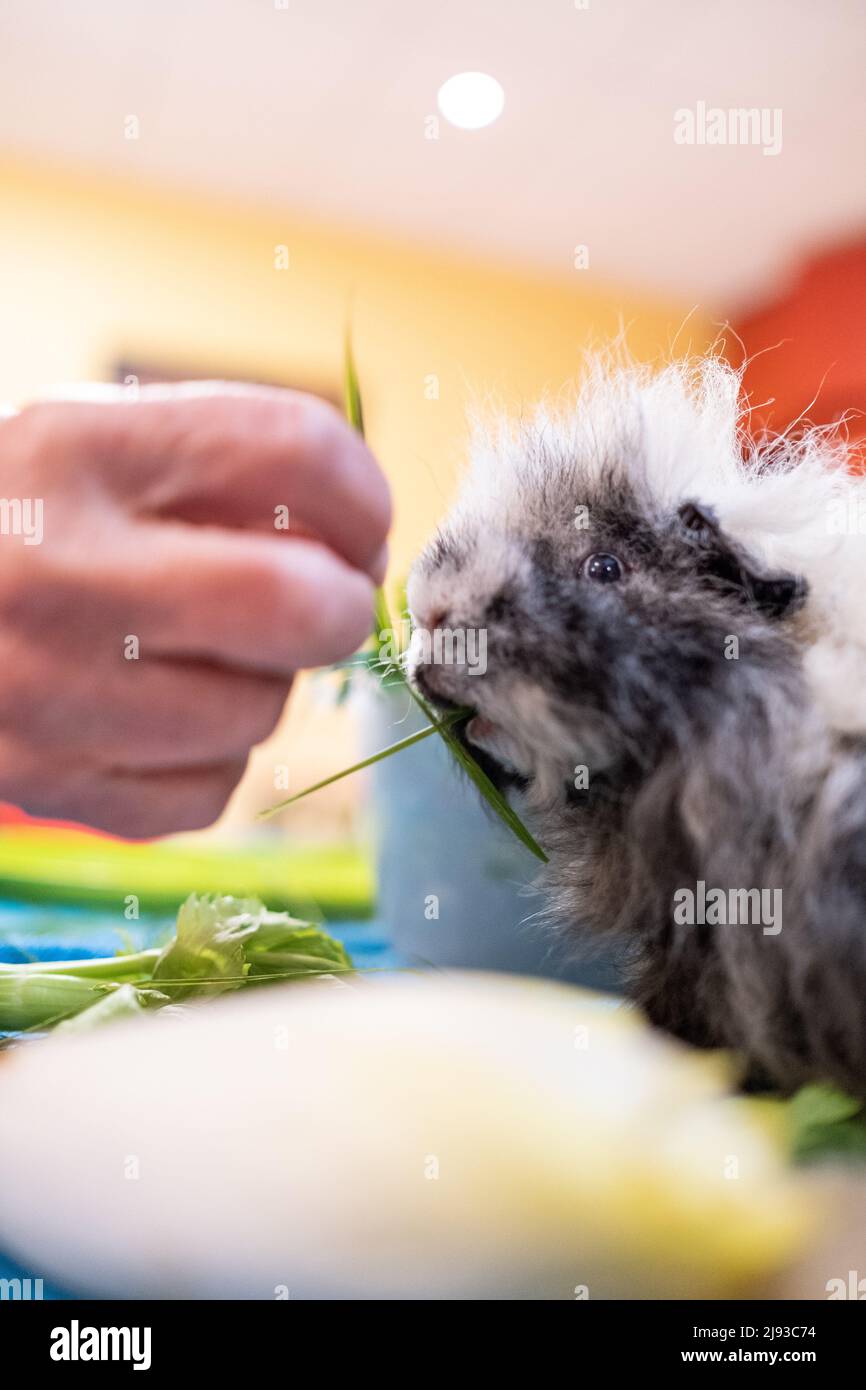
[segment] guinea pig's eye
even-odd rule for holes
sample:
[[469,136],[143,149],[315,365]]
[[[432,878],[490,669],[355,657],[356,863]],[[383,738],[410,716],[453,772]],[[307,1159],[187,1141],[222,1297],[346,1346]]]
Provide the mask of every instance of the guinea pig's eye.
[[586,578],[602,584],[617,582],[622,578],[623,569],[619,560],[613,554],[602,552],[590,555],[583,563],[581,573]]

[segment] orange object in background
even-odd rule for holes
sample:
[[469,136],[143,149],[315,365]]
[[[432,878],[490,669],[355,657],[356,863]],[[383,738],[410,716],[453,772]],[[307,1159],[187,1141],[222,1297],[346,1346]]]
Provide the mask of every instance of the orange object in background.
[[[866,466],[866,237],[808,259],[784,295],[760,307],[735,323],[749,360],[743,383],[754,408],[753,429],[784,430],[801,416],[815,424],[832,424],[846,417],[847,436],[856,444],[860,467]],[[733,360],[742,361],[737,344],[730,345]]]
[[120,842],[120,838],[105,831],[96,830],[82,823],[63,820],[55,820],[31,815],[10,803],[0,802],[0,828],[12,826],[48,827],[57,830],[67,830],[79,832],[98,838],[107,839]]

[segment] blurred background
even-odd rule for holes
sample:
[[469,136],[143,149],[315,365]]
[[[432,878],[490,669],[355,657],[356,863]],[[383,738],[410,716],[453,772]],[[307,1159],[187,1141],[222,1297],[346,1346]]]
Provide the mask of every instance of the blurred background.
[[[545,392],[566,393],[580,371],[582,350],[623,333],[633,354],[647,360],[704,349],[727,324],[726,351],[758,355],[746,375],[759,422],[783,428],[804,411],[816,422],[850,416],[850,433],[860,436],[866,396],[866,24],[860,0],[732,0],[724,5],[621,0],[220,0],[78,0],[60,7],[41,0],[6,0],[0,11],[0,187],[0,399],[21,403],[58,383],[210,376],[261,379],[340,398],[342,335],[350,312],[369,437],[395,490],[392,593],[448,503],[465,453],[467,407],[523,409]],[[253,756],[248,774],[211,838],[240,844],[253,832],[255,812],[275,800],[276,767],[294,792],[354,759],[361,739],[356,701],[337,709],[327,680],[303,680],[276,736]],[[300,804],[262,835],[364,844],[359,782],[351,778]],[[482,128],[460,128],[440,110],[438,91],[451,75],[489,73],[505,92],[502,113]],[[749,115],[737,133],[712,113]]]

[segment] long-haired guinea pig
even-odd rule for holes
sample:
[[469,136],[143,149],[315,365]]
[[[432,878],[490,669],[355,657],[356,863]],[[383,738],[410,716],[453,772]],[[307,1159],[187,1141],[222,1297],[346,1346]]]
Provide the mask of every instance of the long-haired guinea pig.
[[[849,469],[843,446],[822,430],[750,444],[744,432],[737,373],[713,358],[654,371],[595,362],[571,411],[476,439],[473,464],[457,504],[412,571],[407,598],[415,625],[408,666],[419,691],[440,707],[468,706],[475,712],[462,733],[478,759],[532,827],[551,860],[541,880],[555,922],[617,933],[629,944],[634,996],[654,1022],[697,1045],[735,1049],[745,1057],[749,1081],[788,1089],[822,1078],[866,1097],[866,482]],[[470,634],[464,642],[431,640],[441,635]]]

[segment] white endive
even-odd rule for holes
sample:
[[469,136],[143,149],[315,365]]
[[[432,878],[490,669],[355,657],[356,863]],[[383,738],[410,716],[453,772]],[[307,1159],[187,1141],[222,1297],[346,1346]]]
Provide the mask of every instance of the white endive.
[[804,1232],[804,1196],[747,1104],[727,1097],[721,1064],[662,1039],[632,1013],[580,990],[500,976],[402,976],[272,987],[197,1007],[177,1024],[150,1018],[26,1046],[0,1058],[0,1131],[4,1176],[0,1192],[0,1245],[34,1272],[75,1290],[104,1295],[288,1297],[343,1296],[517,1297],[710,1296],[741,1292],[797,1254]]

